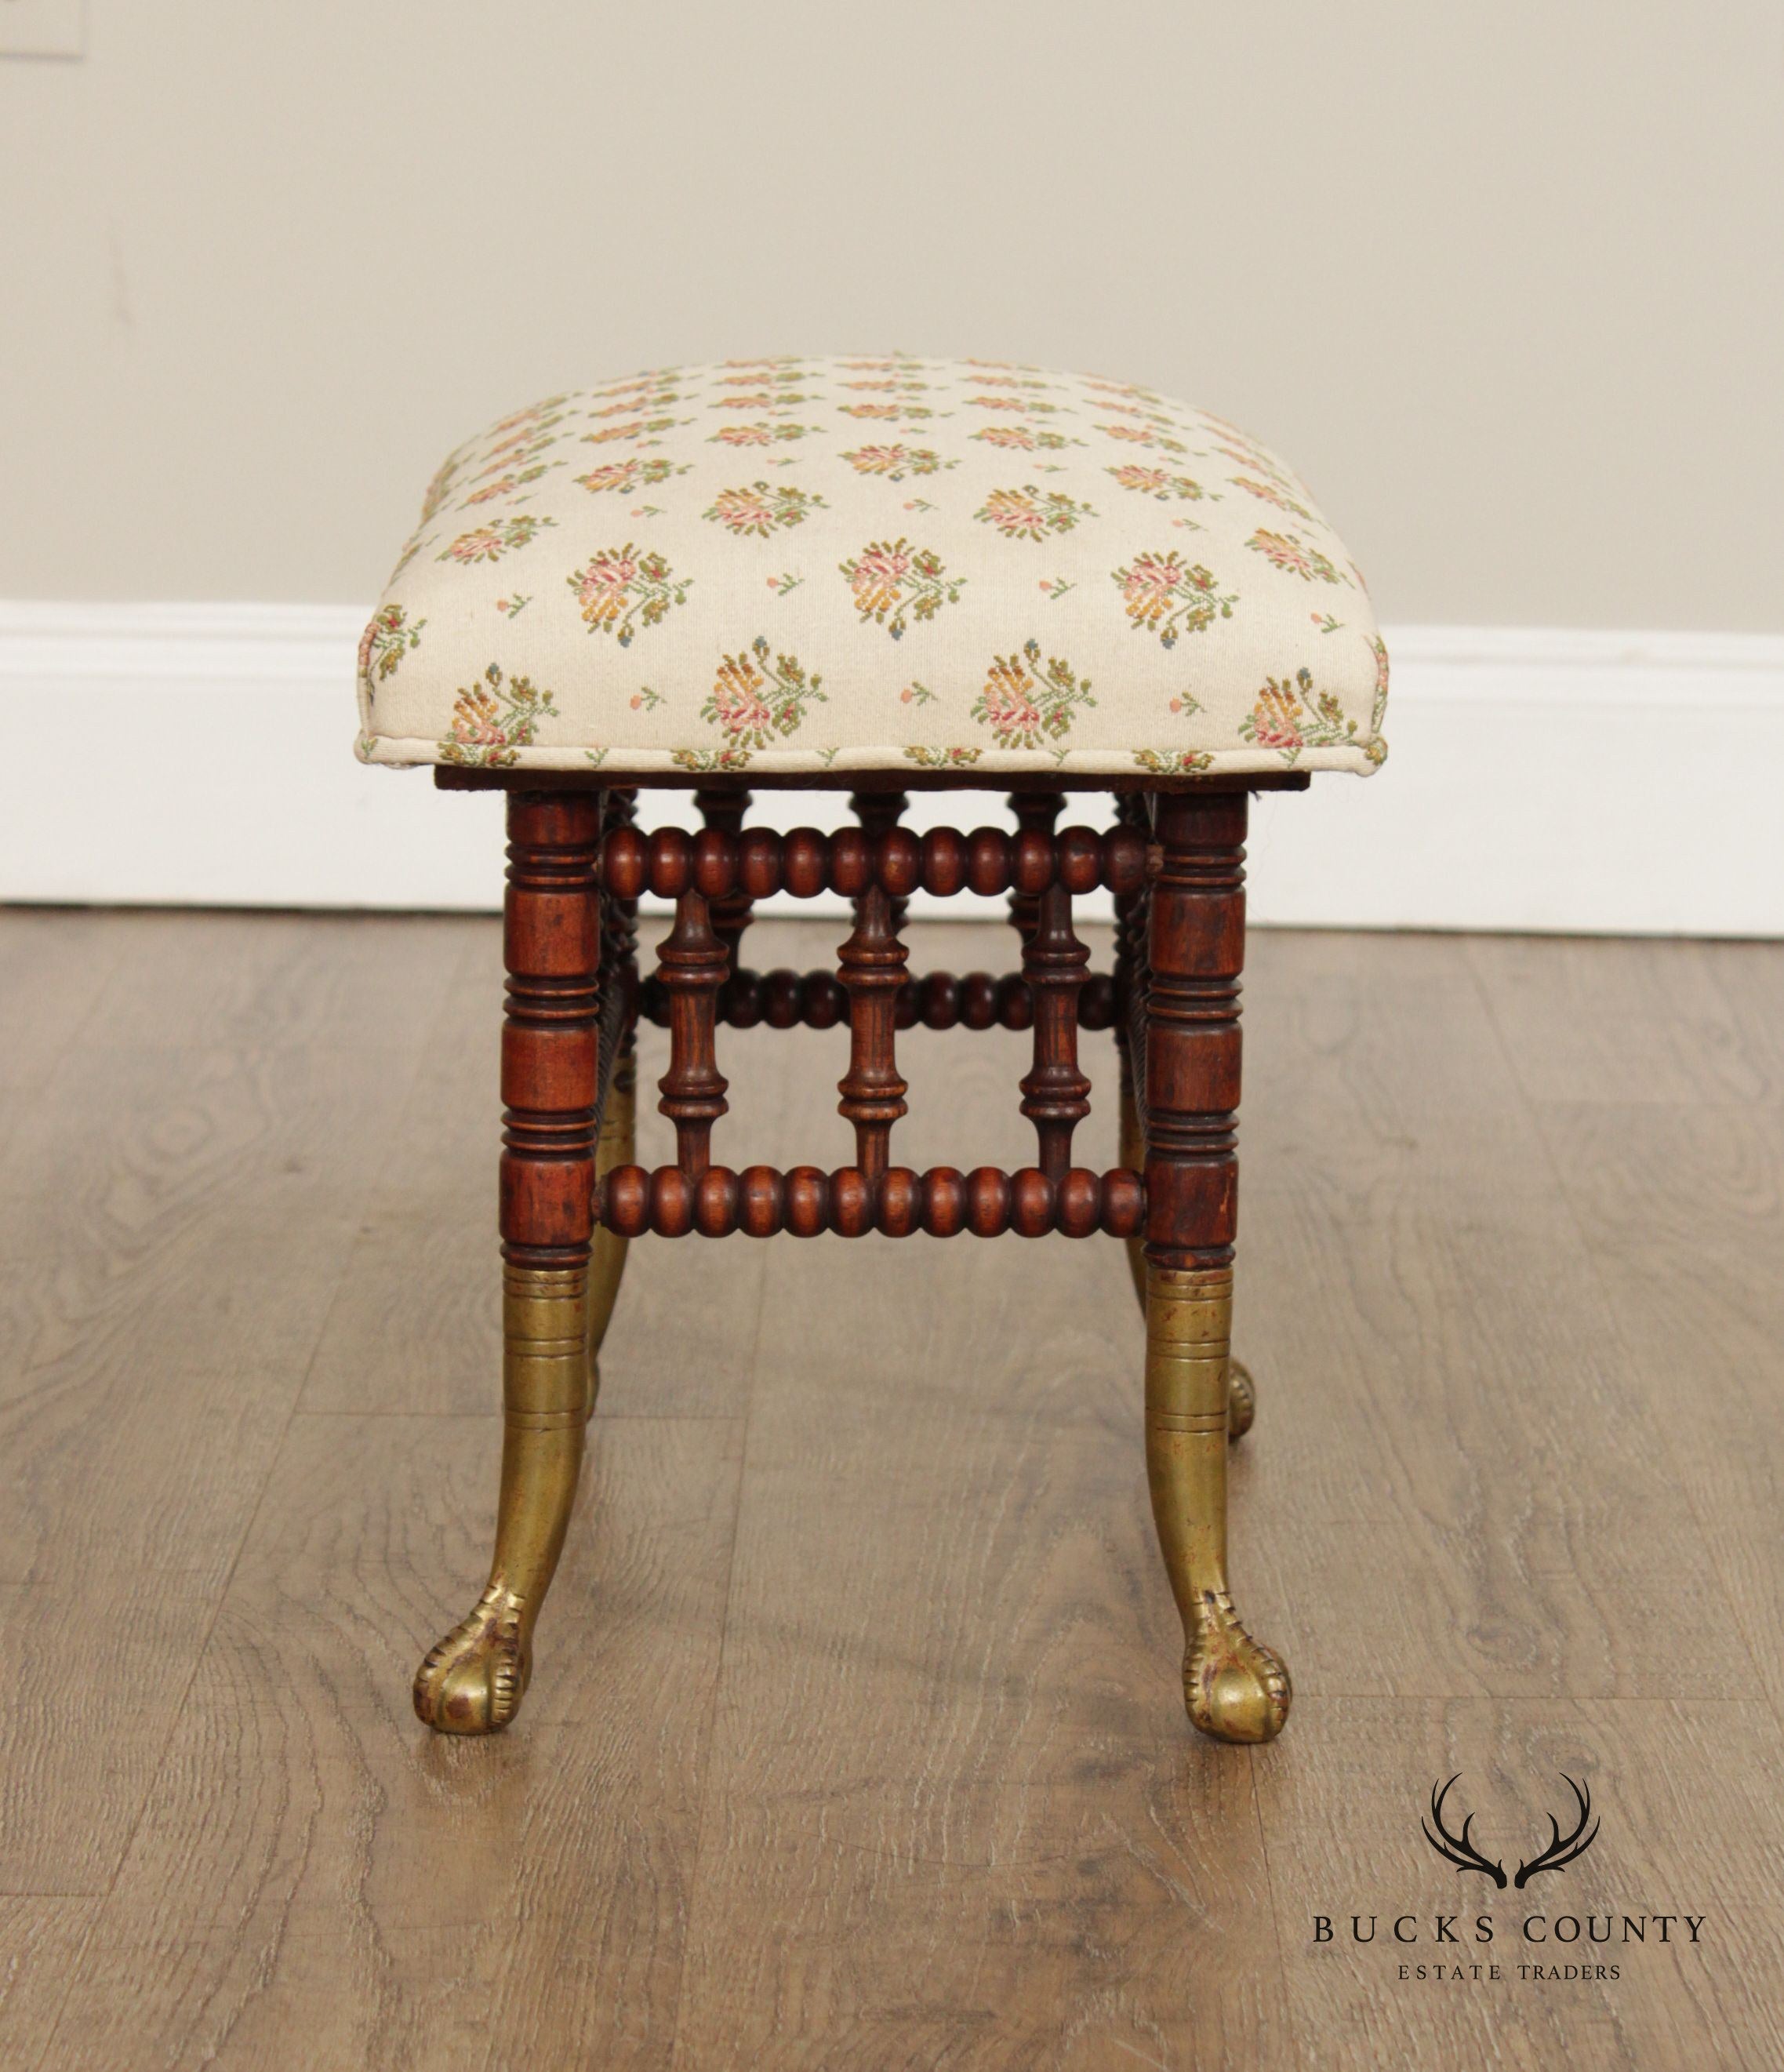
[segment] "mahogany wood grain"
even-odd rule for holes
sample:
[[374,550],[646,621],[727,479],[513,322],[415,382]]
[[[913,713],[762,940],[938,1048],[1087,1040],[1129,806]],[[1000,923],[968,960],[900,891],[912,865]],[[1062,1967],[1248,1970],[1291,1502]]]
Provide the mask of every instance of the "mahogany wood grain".
[[1030,902],[1056,882],[1079,894],[1103,886],[1120,895],[1138,890],[1150,865],[1149,845],[1142,832],[1123,824],[1103,832],[1076,824],[1054,837],[1030,828],[1014,835],[997,828],[933,829],[921,837],[897,827],[871,837],[858,826],[827,834],[814,828],[749,830],[738,840],[710,828],[697,838],[673,826],[647,834],[629,825],[610,833],[604,845],[601,877],[609,890],[627,899],[645,893],[672,901],[693,888],[710,900],[724,901],[740,888],[754,901],[782,891],[804,899],[832,890],[857,903],[869,885],[878,885],[898,902],[918,889],[946,898],[967,890],[987,896],[1013,888]]
[[512,1266],[539,1269],[586,1267],[592,1227],[594,1162],[599,1088],[601,913],[595,877],[603,813],[600,795],[514,791],[509,795],[508,886],[504,926],[507,996],[500,1071],[504,1118],[500,1175],[500,1223],[504,1256]]
[[[895,1027],[901,1032],[919,1026],[932,1030],[1030,1030],[1034,1024],[1034,1000],[1028,980],[1021,972],[976,972],[957,975],[943,970],[902,979],[896,999]],[[804,972],[780,968],[763,972],[744,970],[728,980],[717,1000],[717,1020],[723,1026],[827,1029],[848,1023],[849,996],[834,971],[820,969]],[[1115,974],[1089,971],[1075,989],[1077,1025],[1085,1030],[1100,1030],[1116,1025]],[[638,1010],[643,1019],[663,1028],[669,1026],[668,995],[655,974],[643,982]]]
[[659,948],[657,979],[667,1002],[671,1040],[670,1067],[660,1081],[660,1110],[675,1124],[680,1168],[689,1177],[697,1177],[709,1161],[711,1132],[715,1121],[727,1112],[727,1080],[717,1065],[715,1035],[717,996],[726,980],[730,955],[710,923],[708,898],[690,886],[678,898],[673,931]]
[[848,1071],[839,1083],[839,1112],[855,1126],[857,1164],[865,1181],[876,1182],[889,1166],[890,1132],[894,1123],[906,1113],[906,1082],[898,1074],[894,1051],[896,1003],[909,953],[892,926],[892,899],[880,882],[869,883],[856,901],[856,928],[839,950],[839,978],[849,1001],[850,1057]]
[[1062,1178],[1070,1165],[1073,1132],[1090,1111],[1091,1081],[1078,1064],[1079,1004],[1091,952],[1072,927],[1071,894],[1057,881],[1036,898],[1035,921],[1024,938],[1023,974],[1033,1006],[1034,1054],[1032,1067],[1021,1082],[1022,1112],[1036,1127],[1040,1170],[1053,1182]]
[[[910,801],[903,791],[853,792],[849,800],[850,809],[870,841],[878,846],[886,835],[897,829]],[[889,902],[889,923],[894,935],[902,933],[908,907],[908,898],[901,894],[892,897]],[[861,917],[858,900],[855,918],[858,927]]]
[[[1066,794],[1060,790],[1012,791],[1007,801],[1017,824],[1017,842],[1025,836],[1038,836],[1051,841],[1059,816],[1067,808]],[[1012,924],[1025,944],[1036,926],[1038,912],[1038,894],[1019,888],[1011,892],[1008,906]]]
[[1247,807],[1244,793],[1160,798],[1154,824],[1162,861],[1149,892],[1149,923],[1144,1001],[1143,1124],[1146,1142],[1147,1256],[1155,1265],[1179,1269],[1225,1266],[1232,1261],[1237,1210],[1236,1115],[1240,1091],[1239,979],[1244,951],[1243,849]]
[[[734,986],[742,966],[741,941],[753,918],[754,897],[740,882],[734,882],[733,889],[709,902],[709,917],[713,931],[726,953],[726,978],[721,996],[721,1019],[730,1019],[725,998]],[[705,827],[735,845],[741,843],[745,816],[753,800],[747,789],[706,785],[697,787],[693,796]]]
[[1139,1173],[1119,1167],[1101,1174],[1083,1168],[1005,1170],[985,1166],[964,1174],[954,1167],[869,1169],[859,1165],[827,1173],[816,1166],[730,1168],[706,1165],[693,1173],[680,1164],[650,1170],[637,1165],[617,1166],[608,1176],[598,1200],[598,1220],[618,1235],[723,1236],[740,1231],[750,1236],[880,1234],[889,1236],[1016,1234],[1023,1237],[1139,1235],[1144,1226],[1144,1187]]

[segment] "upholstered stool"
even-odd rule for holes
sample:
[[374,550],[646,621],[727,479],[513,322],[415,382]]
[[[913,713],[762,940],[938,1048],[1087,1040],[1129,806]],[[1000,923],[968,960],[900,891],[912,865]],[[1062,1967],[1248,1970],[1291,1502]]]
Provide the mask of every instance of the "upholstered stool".
[[[1252,1420],[1251,1382],[1230,1356],[1247,796],[1380,763],[1387,666],[1361,578],[1297,476],[1232,425],[1137,386],[1021,366],[904,358],[764,360],[658,370],[534,405],[459,448],[442,467],[360,651],[360,757],[379,764],[433,764],[442,787],[504,789],[509,824],[499,1219],[505,1267],[505,1434],[495,1551],[488,1589],[421,1666],[414,1703],[430,1725],[468,1733],[505,1726],[528,1686],[535,1623],[561,1551],[627,1241],[643,1235],[1106,1235],[1124,1239],[1146,1317],[1145,1429],[1151,1501],[1186,1634],[1185,1698],[1198,1728],[1235,1742],[1272,1737],[1289,1708],[1287,1671],[1239,1622],[1227,1581],[1225,1448]],[[915,1024],[1033,1028],[1033,1063],[1018,1092],[1037,1137],[1032,1167],[916,1172],[893,1162],[893,1127],[906,1109],[894,1034]],[[854,1129],[853,1164],[734,1170],[713,1161],[713,1128],[727,1108],[717,1026],[849,1026],[839,1109]],[[917,890],[1008,894],[1022,951],[1021,976],[909,975],[899,926]],[[753,902],[775,893],[846,896],[855,918],[836,973],[751,972],[740,960]],[[1091,1107],[1077,1030],[1113,1026],[1121,1061],[1122,1164],[1103,1174],[1072,1165],[1072,1133]],[[632,1029],[640,1014],[671,1032],[660,1107],[676,1131],[676,1162],[649,1171],[633,1162]],[[746,784],[850,789],[858,825],[837,834],[746,828]],[[1009,789],[1018,830],[902,828],[907,788],[985,785]],[[1075,896],[1110,890],[1119,919],[1113,972],[1093,976],[1072,922]],[[704,827],[644,835],[634,823],[638,787],[692,785]],[[643,894],[675,902],[655,975],[639,983],[634,948]],[[1115,825],[1056,827],[1071,792],[1114,792]]]

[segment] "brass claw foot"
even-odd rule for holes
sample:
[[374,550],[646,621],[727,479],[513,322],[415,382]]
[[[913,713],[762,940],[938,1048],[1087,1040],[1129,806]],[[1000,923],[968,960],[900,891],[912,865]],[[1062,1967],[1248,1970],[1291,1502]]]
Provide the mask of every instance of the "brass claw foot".
[[[1243,1400],[1229,1359],[1231,1272],[1224,1268],[1180,1270],[1149,1266],[1146,1433],[1149,1482],[1161,1548],[1185,1630],[1185,1701],[1192,1725],[1215,1738],[1243,1743],[1264,1742],[1280,1731],[1289,1712],[1290,1686],[1286,1668],[1276,1654],[1251,1638],[1235,1613],[1227,1578],[1226,1451]],[[1248,1378],[1242,1397],[1248,1414],[1252,1396]]]
[[1254,1382],[1248,1369],[1236,1360],[1228,1360],[1228,1437],[1235,1441],[1251,1429],[1256,1415],[1256,1392]]
[[494,1733],[508,1725],[517,1712],[530,1675],[533,1626],[557,1564],[577,1486],[588,1409],[588,1323],[585,1269],[528,1269],[510,1265],[504,1278],[504,1433],[495,1548],[488,1584],[475,1610],[430,1651],[417,1675],[413,1692],[417,1716],[436,1730],[463,1733]]
[[531,1662],[520,1601],[501,1583],[491,1583],[474,1610],[430,1651],[414,1679],[414,1708],[422,1721],[439,1732],[484,1734],[505,1728],[517,1711],[530,1674]]
[[1282,1729],[1289,1710],[1293,1692],[1286,1667],[1272,1651],[1252,1638],[1238,1618],[1228,1593],[1209,1589],[1202,1592],[1183,1667],[1186,1705],[1191,1723],[1203,1733],[1227,1741],[1256,1744],[1271,1740]]

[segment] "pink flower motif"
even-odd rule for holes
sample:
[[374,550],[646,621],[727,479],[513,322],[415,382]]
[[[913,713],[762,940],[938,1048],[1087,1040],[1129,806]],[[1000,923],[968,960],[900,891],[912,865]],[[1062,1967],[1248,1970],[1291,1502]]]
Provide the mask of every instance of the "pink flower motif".
[[440,558],[450,558],[463,565],[497,558],[502,545],[502,535],[495,527],[487,527],[463,534],[452,543]]
[[592,627],[610,626],[623,619],[631,588],[640,573],[636,550],[628,548],[600,552],[569,579],[586,622]]
[[1303,736],[1298,722],[1302,711],[1299,701],[1287,688],[1273,684],[1260,693],[1252,717],[1251,738],[1260,746],[1280,750],[1297,749],[1303,745]]
[[997,736],[1034,734],[1039,730],[1041,715],[1031,695],[1032,679],[1024,672],[1000,663],[989,672],[984,694],[986,720]]
[[905,450],[902,444],[886,445],[869,444],[845,455],[861,474],[896,475],[905,458]]
[[865,612],[895,602],[900,586],[911,569],[912,557],[902,541],[895,545],[875,545],[866,548],[857,558],[850,576],[858,606]]
[[466,746],[504,746],[507,738],[504,730],[481,714],[474,717],[461,711],[453,724],[452,734],[454,738]]
[[1174,556],[1161,557],[1149,553],[1137,554],[1124,576],[1122,591],[1129,617],[1149,623],[1167,612],[1174,590],[1185,574]]
[[1322,552],[1308,546],[1296,536],[1260,528],[1245,544],[1262,554],[1274,567],[1309,582],[1318,580],[1336,584],[1346,580]]
[[724,731],[734,736],[764,734],[773,724],[774,711],[761,694],[765,684],[762,676],[745,657],[727,658],[717,672],[712,699],[717,722]]
[[636,460],[630,459],[604,465],[575,479],[578,483],[592,492],[629,491],[633,486],[637,470]]
[[774,528],[778,512],[763,484],[758,487],[725,490],[717,495],[711,515],[734,535],[755,534],[765,537]]

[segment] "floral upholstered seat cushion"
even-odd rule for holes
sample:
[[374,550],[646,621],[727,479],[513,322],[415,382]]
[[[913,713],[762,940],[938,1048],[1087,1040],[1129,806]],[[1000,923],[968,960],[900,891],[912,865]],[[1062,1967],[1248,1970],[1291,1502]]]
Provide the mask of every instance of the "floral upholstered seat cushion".
[[1367,774],[1381,762],[1387,662],[1361,577],[1301,482],[1268,450],[1220,418],[1132,384],[1001,363],[898,357],[768,360],[655,370],[532,405],[458,449],[441,468],[360,648],[359,754],[368,762],[639,771],[939,770],[1185,773],[1338,768]]

